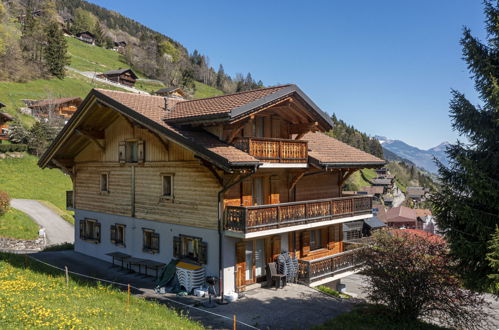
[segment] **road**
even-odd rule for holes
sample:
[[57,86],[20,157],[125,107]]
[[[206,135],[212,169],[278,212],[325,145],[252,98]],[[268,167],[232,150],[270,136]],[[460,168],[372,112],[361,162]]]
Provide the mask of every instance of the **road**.
[[47,245],[61,244],[67,242],[74,243],[74,226],[69,223],[44,205],[35,200],[23,199],[11,199],[11,206],[27,214],[36,222],[45,229],[47,240]]

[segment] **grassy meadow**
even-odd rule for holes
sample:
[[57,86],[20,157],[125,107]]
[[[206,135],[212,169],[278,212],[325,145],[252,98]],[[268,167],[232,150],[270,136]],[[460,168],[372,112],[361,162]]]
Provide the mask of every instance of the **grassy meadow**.
[[38,327],[52,329],[71,329],[75,328],[106,329],[202,329],[201,325],[188,319],[175,311],[163,305],[132,296],[129,307],[127,307],[127,294],[110,287],[98,285],[71,277],[68,287],[63,273],[31,260],[25,266],[25,256],[0,253],[0,329],[19,329]]
[[210,97],[222,95],[224,94],[223,92],[215,88],[199,82],[194,82],[195,84],[196,89],[194,94],[194,98],[196,99]]
[[47,201],[54,205],[61,212],[65,213],[67,218],[68,214],[65,210],[65,191],[72,189],[71,179],[58,169],[40,169],[37,164],[38,158],[30,155],[25,155],[25,158],[15,159],[8,159],[0,160],[0,190],[6,191],[12,198],[31,199]]
[[38,238],[38,233],[39,227],[29,216],[22,212],[12,208],[10,208],[6,213],[0,216],[0,237],[4,237],[20,239],[31,240]]

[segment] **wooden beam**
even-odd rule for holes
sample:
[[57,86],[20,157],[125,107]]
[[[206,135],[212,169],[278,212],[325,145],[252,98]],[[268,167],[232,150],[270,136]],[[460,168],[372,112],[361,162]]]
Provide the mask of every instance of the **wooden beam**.
[[148,132],[155,136],[164,147],[167,152],[169,149],[169,144],[167,140],[165,141],[160,135],[153,131],[149,130],[148,131]]
[[232,143],[236,136],[244,127],[247,124],[248,120],[249,119],[244,119],[246,120],[242,120],[233,125],[233,126],[232,130],[227,139],[228,144],[229,143]]
[[64,173],[71,177],[72,181],[74,178],[74,172],[59,161],[57,159],[53,158],[52,158],[51,162],[57,167],[61,169]]
[[75,129],[75,132],[88,139],[93,142],[96,146],[100,148],[103,153],[105,150],[105,139],[102,143],[97,139],[91,136],[86,134],[79,129]]
[[299,181],[305,174],[307,171],[307,169],[296,174],[292,179],[290,183],[289,189],[288,189],[290,193],[293,189],[294,189],[296,185]]
[[202,159],[201,160],[202,164],[213,174],[219,184],[223,187],[223,178],[219,175],[214,166],[210,163]]
[[350,169],[348,170],[341,170],[340,173],[340,180],[339,185],[340,187],[343,186],[344,182],[355,172],[358,170],[356,169]]

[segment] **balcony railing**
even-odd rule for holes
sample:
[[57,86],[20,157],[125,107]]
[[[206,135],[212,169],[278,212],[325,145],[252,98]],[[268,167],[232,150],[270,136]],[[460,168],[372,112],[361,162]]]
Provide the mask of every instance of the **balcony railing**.
[[74,191],[66,191],[66,209],[74,209]]
[[306,201],[245,207],[241,206],[227,206],[225,211],[224,220],[224,230],[246,233],[278,228],[330,220],[345,217],[364,214],[371,214],[372,210],[372,196],[357,196],[353,197],[345,197]]
[[307,284],[338,273],[359,267],[362,263],[359,252],[362,251],[359,249],[348,251],[312,260],[304,260],[300,259],[298,260],[299,270],[298,276],[300,281]]
[[248,153],[256,158],[265,162],[276,163],[307,163],[308,159],[308,144],[306,141],[285,139],[247,137],[245,138],[239,138],[234,141],[234,145],[238,148]]

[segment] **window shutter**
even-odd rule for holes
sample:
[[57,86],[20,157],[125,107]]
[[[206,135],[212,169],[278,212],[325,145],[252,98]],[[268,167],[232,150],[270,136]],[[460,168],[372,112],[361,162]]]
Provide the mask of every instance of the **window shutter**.
[[159,233],[152,233],[151,240],[151,250],[152,250],[157,253],[159,253]]
[[126,145],[125,141],[121,141],[120,143],[119,141],[119,162],[123,164],[126,160],[126,154],[125,156],[126,150]]
[[199,246],[199,263],[202,264],[207,264],[207,251],[208,245],[207,247],[207,242],[201,242]]
[[173,256],[180,259],[181,257],[181,240],[179,236],[174,236],[173,239]]
[[301,256],[304,257],[308,255],[310,251],[310,232],[308,231],[303,231],[302,234],[302,247]]
[[101,239],[101,224],[99,223],[95,223],[95,234],[94,238],[100,243]]
[[145,159],[145,146],[144,141],[140,140],[139,142],[138,140],[137,147],[138,159],[138,163],[144,163]]
[[115,225],[111,225],[110,230],[110,239],[113,244],[115,244],[117,239],[117,229]]
[[80,239],[84,239],[85,237],[85,222],[84,220],[80,220],[79,223],[80,232],[79,235]]

